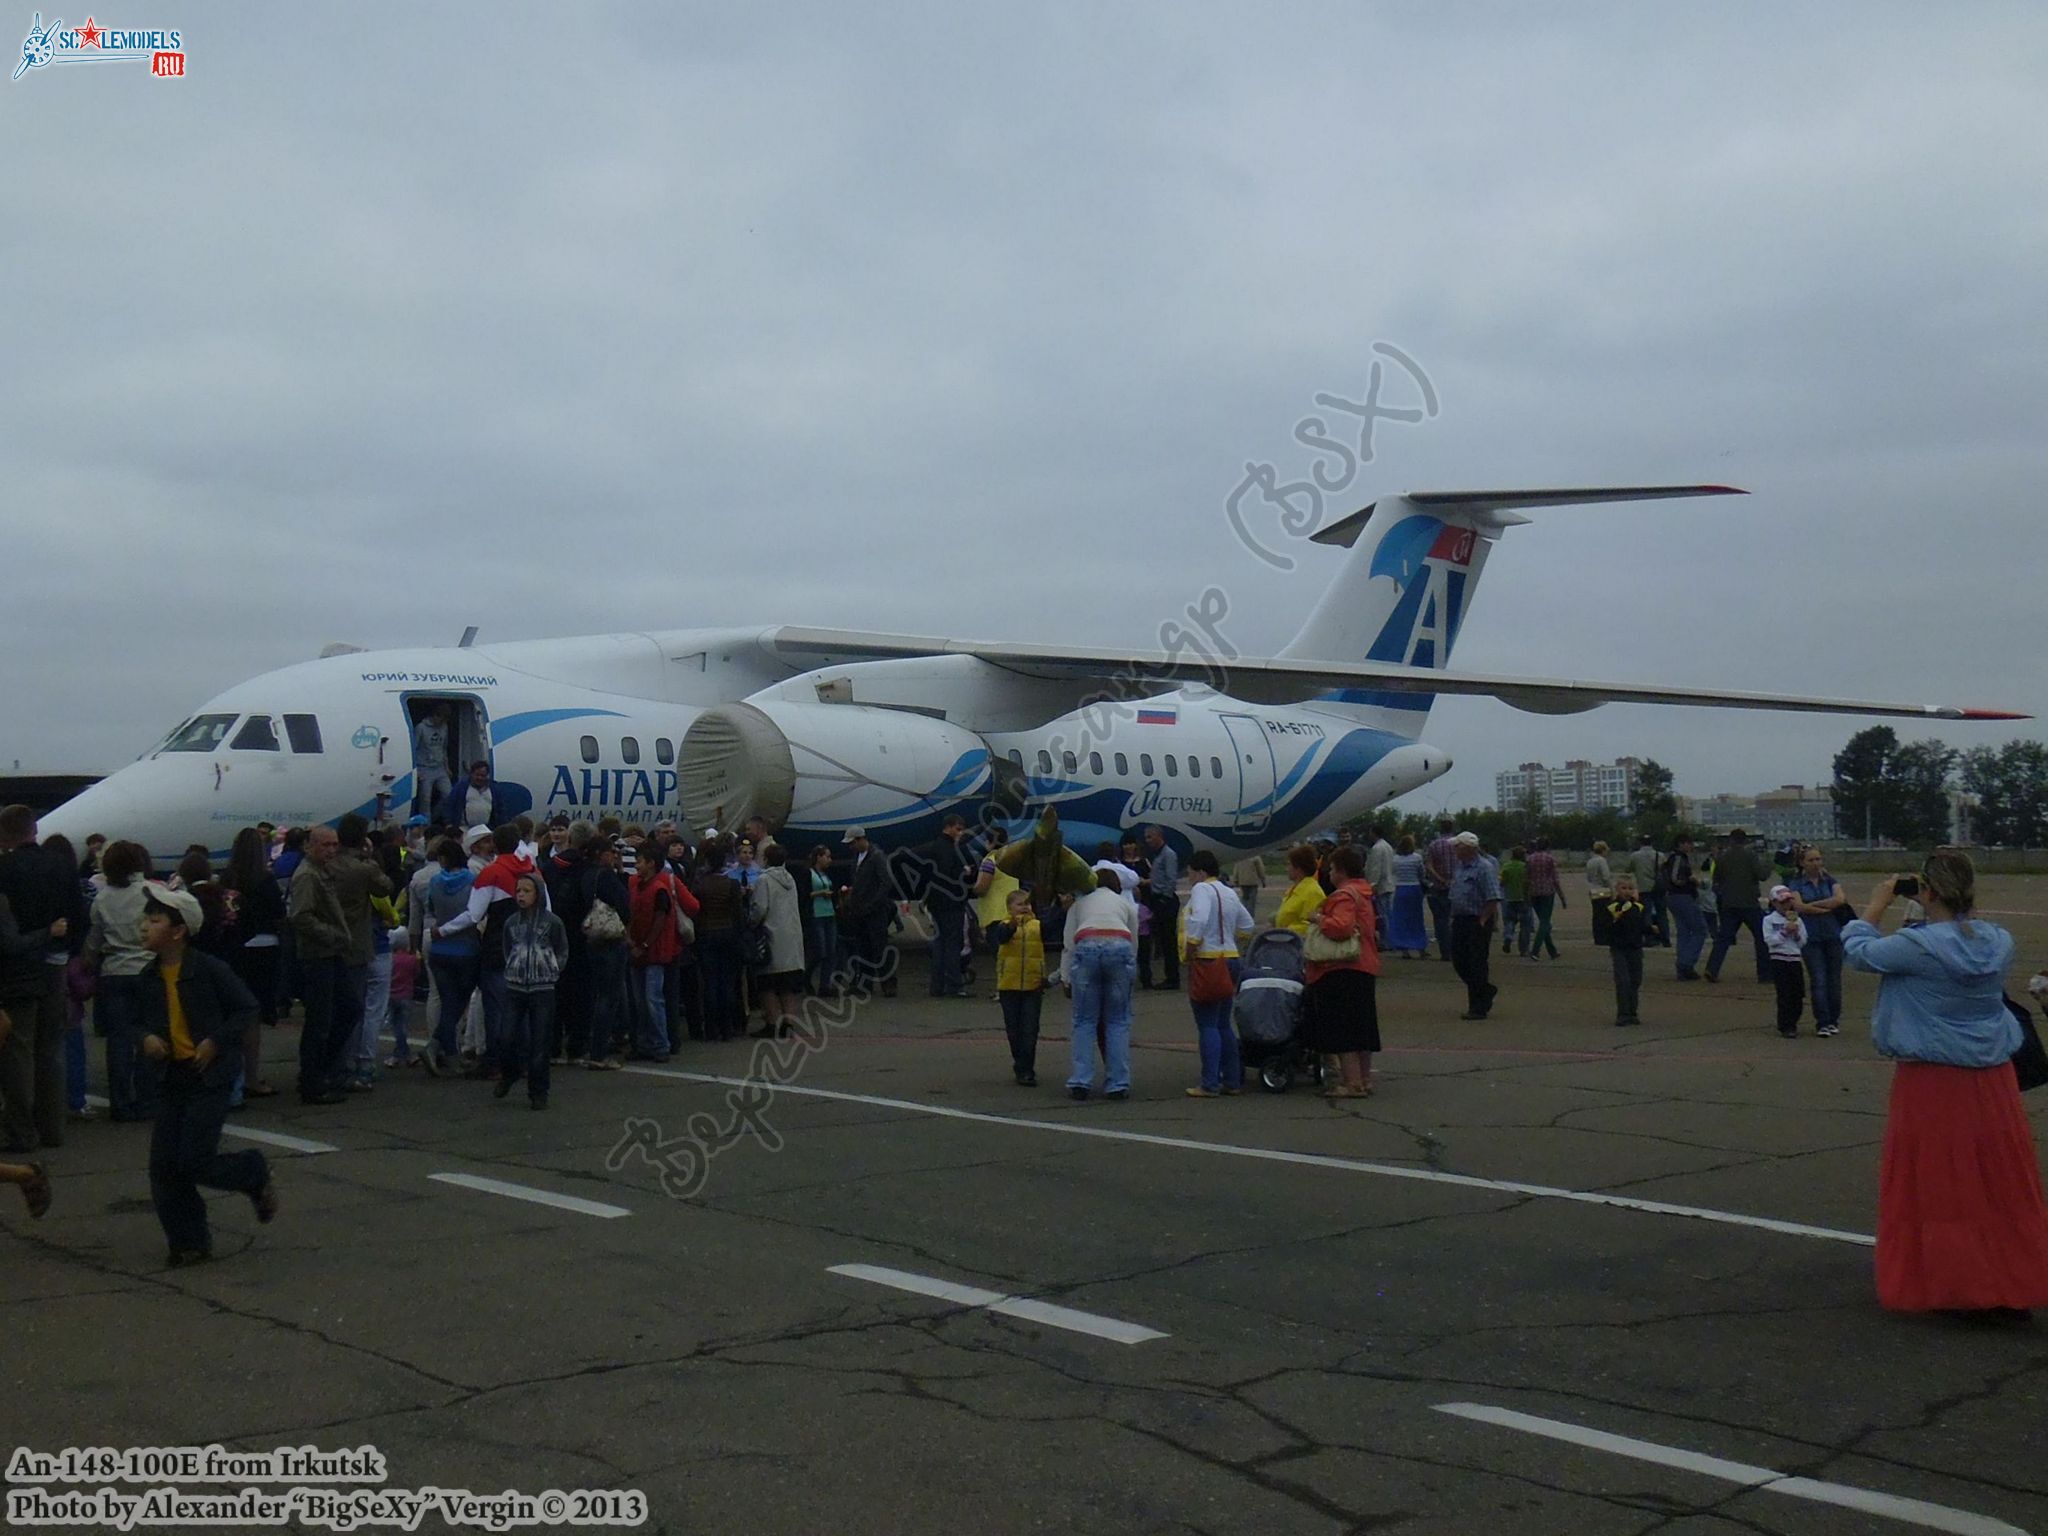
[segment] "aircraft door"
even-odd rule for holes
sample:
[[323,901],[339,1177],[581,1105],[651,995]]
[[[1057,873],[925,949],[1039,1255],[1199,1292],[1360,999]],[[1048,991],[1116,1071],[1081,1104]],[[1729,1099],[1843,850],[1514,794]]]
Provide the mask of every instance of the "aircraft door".
[[1253,834],[1264,831],[1271,819],[1276,782],[1276,764],[1270,741],[1257,720],[1247,715],[1224,714],[1219,717],[1231,741],[1238,772],[1238,792],[1233,827],[1235,832]]
[[408,742],[393,745],[396,761],[413,769],[413,812],[433,817],[452,786],[466,776],[470,765],[479,760],[491,762],[495,773],[487,709],[474,695],[409,694],[403,698]]

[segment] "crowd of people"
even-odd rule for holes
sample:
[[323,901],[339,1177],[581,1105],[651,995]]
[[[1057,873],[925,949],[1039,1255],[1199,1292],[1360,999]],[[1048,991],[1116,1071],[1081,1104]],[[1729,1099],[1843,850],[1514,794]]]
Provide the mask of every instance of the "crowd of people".
[[[975,997],[977,963],[988,960],[1015,1082],[1035,1088],[1043,993],[1057,986],[1072,999],[1068,1094],[1128,1100],[1133,993],[1184,985],[1200,1054],[1193,1099],[1226,1098],[1246,1083],[1232,1007],[1266,883],[1264,862],[1178,854],[1159,827],[1096,850],[1086,894],[1004,873],[1004,832],[949,817],[928,845],[883,851],[858,827],[794,860],[758,818],[737,835],[555,818],[373,826],[353,814],[330,826],[243,828],[221,869],[196,845],[164,879],[134,840],[38,838],[32,812],[0,810],[0,1150],[0,1181],[20,1185],[32,1215],[49,1208],[49,1173],[31,1154],[62,1144],[66,1120],[86,1118],[86,1016],[103,1041],[108,1118],[152,1123],[150,1186],[174,1265],[210,1255],[203,1187],[240,1192],[267,1223],[279,1197],[262,1153],[219,1151],[226,1116],[281,1089],[264,1075],[264,1028],[301,1011],[291,1088],[305,1106],[338,1105],[403,1068],[476,1080],[545,1111],[560,1070],[617,1071],[628,1057],[663,1062],[684,1043],[787,1032],[805,996],[897,988],[891,935],[928,922],[932,997]],[[1676,981],[1715,980],[1745,927],[1781,1033],[1795,1037],[1809,994],[1818,1036],[1839,1033],[1844,966],[1880,974],[1876,1044],[1899,1061],[1883,1167],[1878,1286],[1887,1306],[1981,1310],[2048,1304],[2048,1216],[2012,1066],[2022,1028],[2002,997],[2011,936],[1974,916],[1974,874],[1963,854],[1938,852],[1911,885],[1883,883],[1859,917],[1818,848],[1788,847],[1767,860],[1740,831],[1702,852],[1688,836],[1621,856],[1597,843],[1583,869],[1593,940],[1610,951],[1618,1027],[1639,1025],[1645,949],[1672,947]],[[1501,999],[1491,955],[1557,959],[1556,914],[1571,905],[1555,854],[1539,839],[1496,855],[1448,818],[1425,847],[1385,830],[1306,843],[1286,853],[1287,884],[1270,925],[1303,939],[1302,1038],[1332,1099],[1372,1095],[1382,956],[1439,957],[1463,982],[1465,1021],[1489,1020]],[[503,809],[489,778],[448,785],[441,805],[460,814]],[[1960,1210],[1975,1224],[1968,1260],[1937,1230]],[[1877,925],[1895,897],[1917,898],[1904,929],[1886,938]]]

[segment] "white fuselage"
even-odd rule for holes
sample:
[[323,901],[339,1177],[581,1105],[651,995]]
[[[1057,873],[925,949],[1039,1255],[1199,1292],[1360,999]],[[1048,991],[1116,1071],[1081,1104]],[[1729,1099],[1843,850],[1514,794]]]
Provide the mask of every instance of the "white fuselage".
[[[221,855],[237,830],[264,820],[282,827],[330,822],[351,811],[375,820],[441,812],[425,781],[440,768],[414,761],[417,718],[442,706],[450,712],[450,778],[474,756],[490,762],[505,813],[689,823],[679,756],[688,730],[706,710],[758,697],[774,708],[790,689],[805,697],[811,675],[762,644],[760,630],[702,630],[509,643],[485,647],[352,652],[286,667],[223,691],[150,752],[42,819],[44,832],[136,839],[165,860],[198,843]],[[1181,847],[1237,854],[1287,844],[1436,777],[1449,765],[1443,754],[1332,701],[1271,708],[1194,688],[1051,717],[1043,690],[1022,679],[966,726],[938,725],[958,759],[921,783],[868,727],[910,718],[873,709],[807,710],[845,750],[811,736],[799,747],[831,761],[831,795],[796,806],[778,835],[794,847],[862,825],[885,846],[929,837],[946,811],[969,808],[1007,763],[1022,771],[1032,807],[1056,806],[1077,849],[1156,823]],[[864,664],[821,670],[863,682]]]

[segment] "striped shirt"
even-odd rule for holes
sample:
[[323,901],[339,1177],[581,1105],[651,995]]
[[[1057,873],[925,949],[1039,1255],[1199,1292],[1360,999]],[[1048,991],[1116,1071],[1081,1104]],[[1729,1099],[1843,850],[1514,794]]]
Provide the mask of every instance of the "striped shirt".
[[1527,893],[1531,898],[1542,897],[1554,897],[1559,891],[1557,866],[1554,856],[1547,851],[1536,851],[1527,856]]

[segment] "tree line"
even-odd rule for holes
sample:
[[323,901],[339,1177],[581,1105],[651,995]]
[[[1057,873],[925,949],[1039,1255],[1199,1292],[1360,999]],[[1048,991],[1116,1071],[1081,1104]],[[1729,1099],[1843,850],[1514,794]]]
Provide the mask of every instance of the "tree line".
[[2048,744],[2020,739],[1961,751],[1936,740],[1902,742],[1891,727],[1878,726],[1856,733],[1835,757],[1833,792],[1840,835],[1861,841],[1868,836],[1906,846],[1928,846],[1951,838],[1951,794],[1958,789],[1976,800],[1969,814],[1968,841],[1982,846],[2048,847]]

